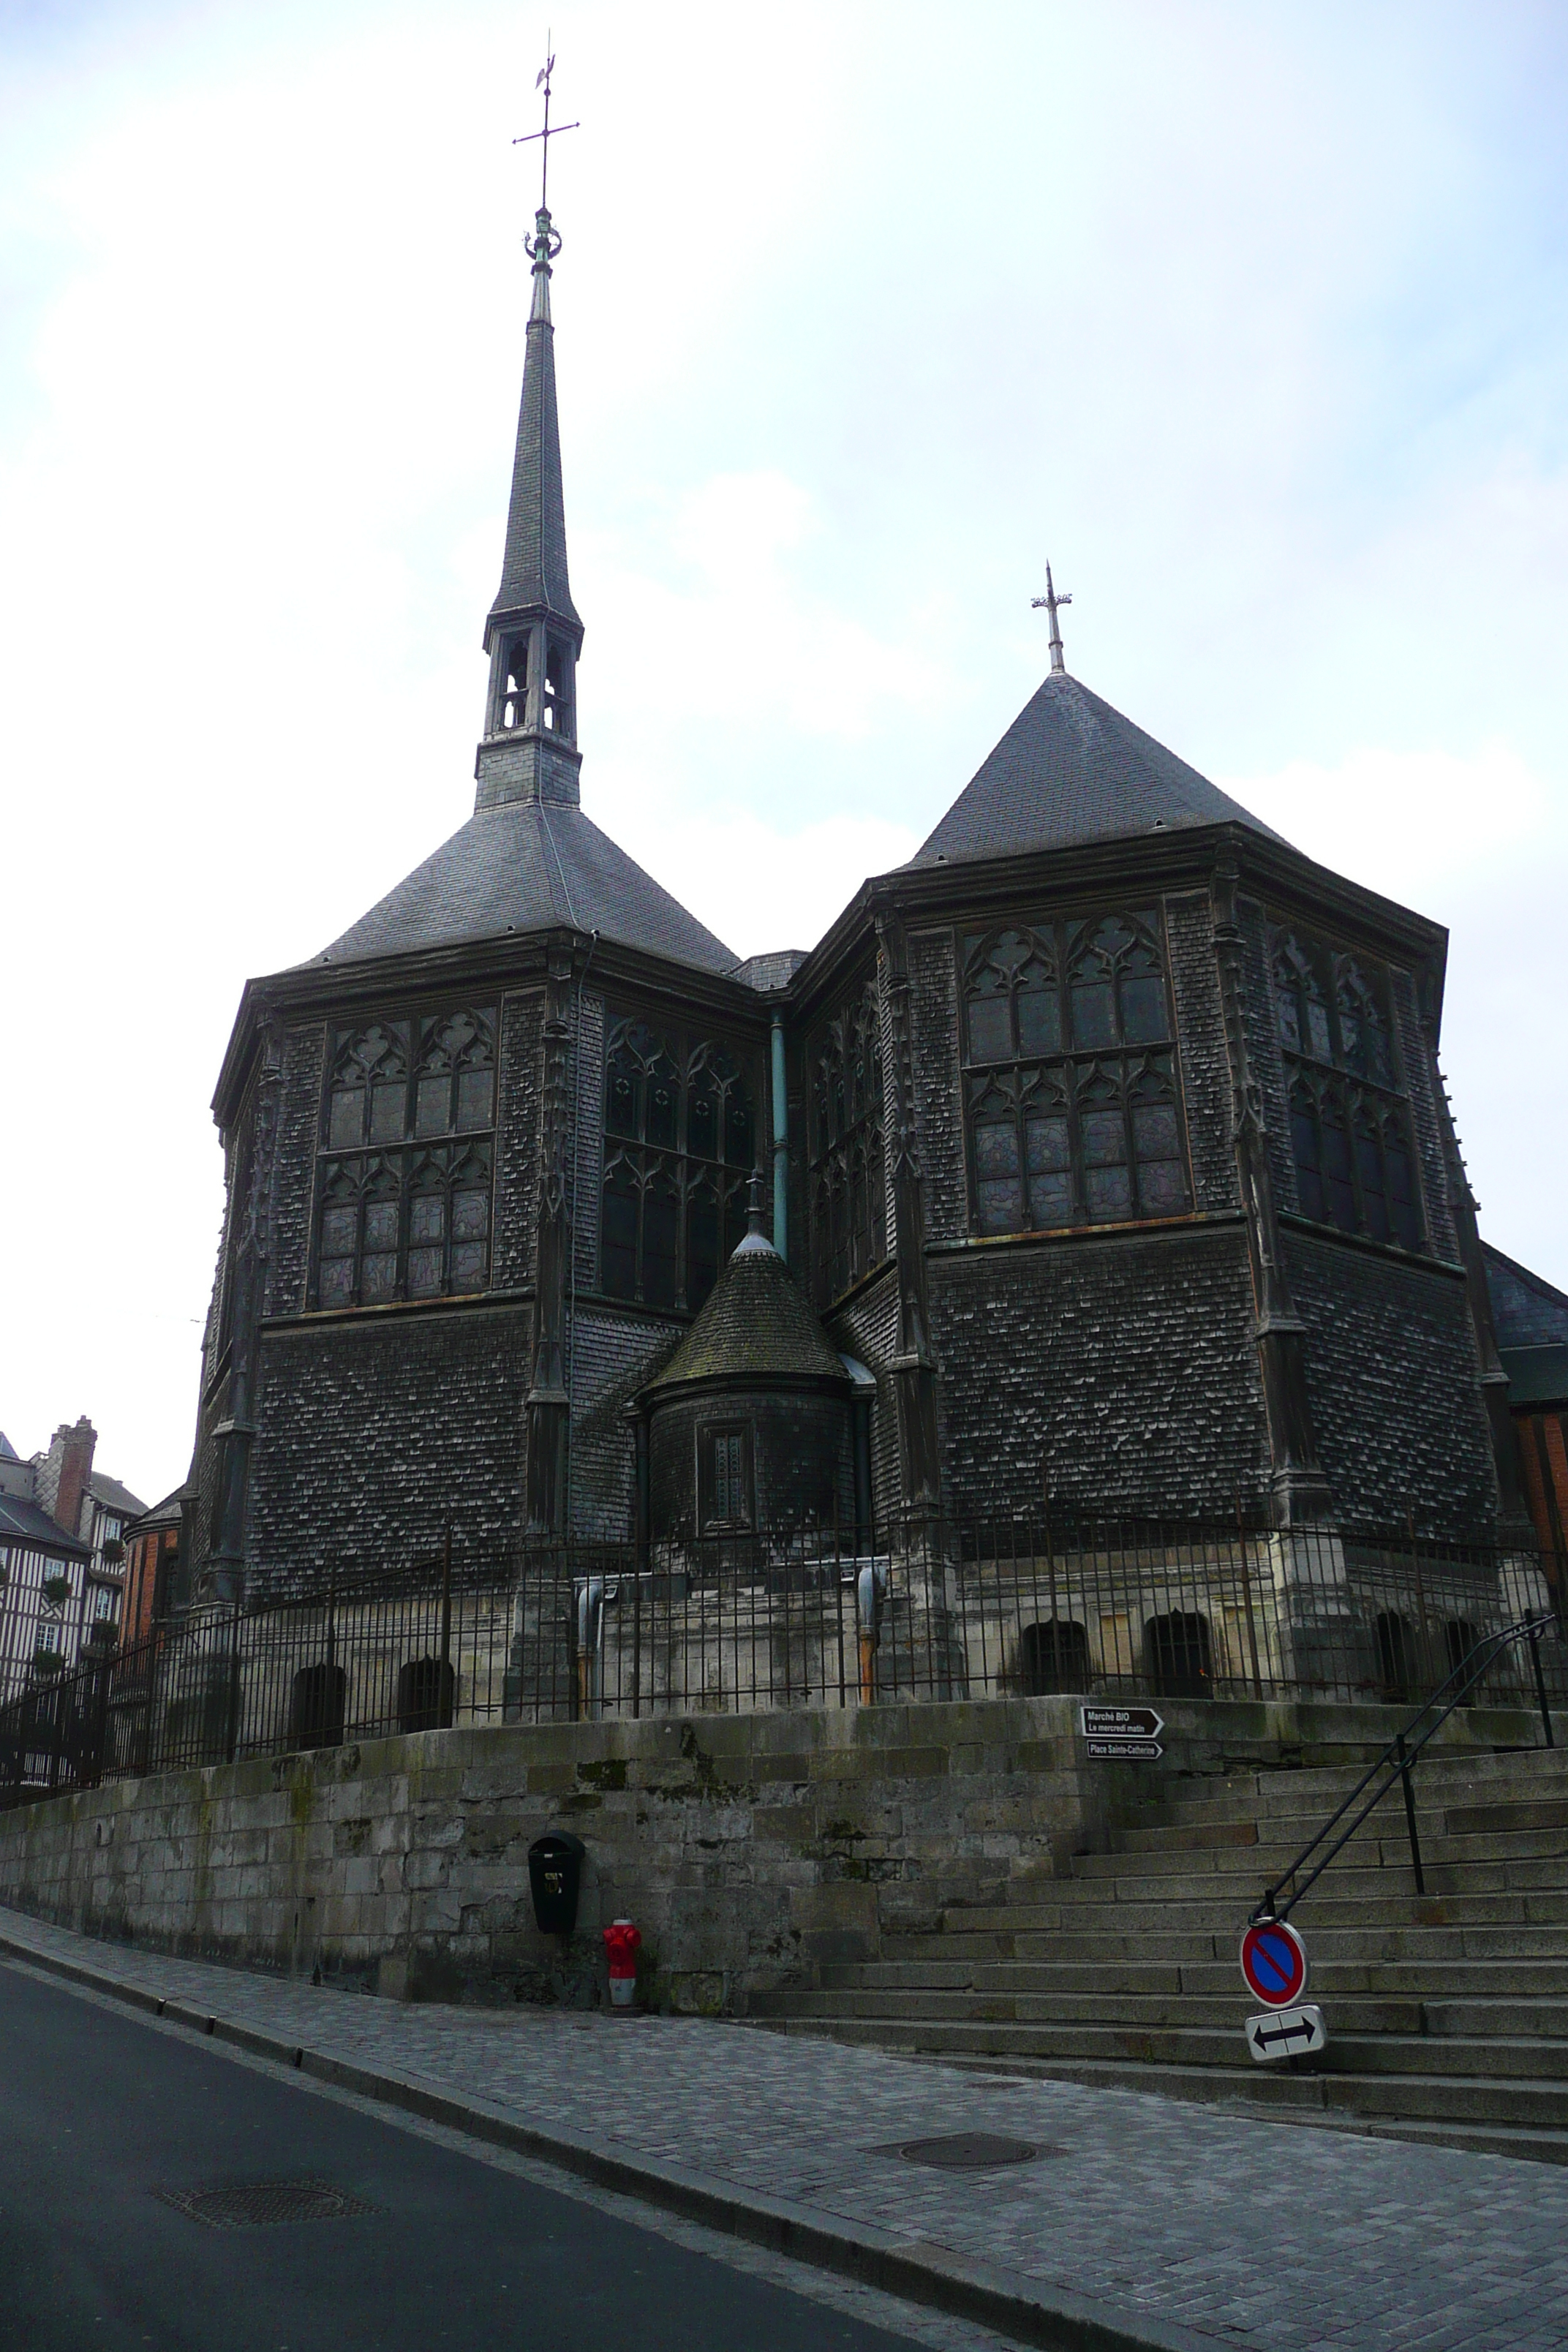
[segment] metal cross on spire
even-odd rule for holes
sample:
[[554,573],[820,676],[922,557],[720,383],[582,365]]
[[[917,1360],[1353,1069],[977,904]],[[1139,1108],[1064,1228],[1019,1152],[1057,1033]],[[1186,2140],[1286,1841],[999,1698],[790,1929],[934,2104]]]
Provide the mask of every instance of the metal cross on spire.
[[1047,609],[1050,617],[1049,650],[1052,673],[1065,673],[1065,661],[1058,618],[1059,609],[1072,604],[1071,593],[1058,593],[1055,591],[1050,566],[1047,561],[1047,591],[1044,597],[1031,599],[1032,609]]
[[542,184],[540,211],[547,211],[548,146],[551,138],[580,126],[579,122],[552,125],[550,119],[552,72],[555,60],[552,53],[548,55],[545,63],[536,78],[536,89],[542,89],[544,99],[544,117],[542,130],[513,139],[512,144],[531,143],[535,140],[542,142]]

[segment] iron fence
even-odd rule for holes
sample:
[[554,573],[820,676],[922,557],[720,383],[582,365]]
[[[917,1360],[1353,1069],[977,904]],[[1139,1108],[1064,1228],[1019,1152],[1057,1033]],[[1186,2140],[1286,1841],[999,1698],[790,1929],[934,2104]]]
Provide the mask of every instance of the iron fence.
[[[1251,1524],[1242,1515],[1227,1524],[910,1519],[859,1550],[824,1528],[730,1534],[647,1548],[605,1543],[534,1547],[510,1556],[465,1558],[461,1544],[434,1561],[340,1563],[311,1594],[195,1610],[161,1624],[144,1641],[59,1678],[39,1678],[0,1706],[0,1797],[452,1726],[816,1706],[847,1708],[897,1700],[1075,1693],[1121,1699],[1311,1697],[1412,1703],[1442,1685],[1479,1641],[1502,1626],[1558,1607],[1560,1562],[1535,1550]],[[1470,1704],[1520,1699],[1517,1662],[1503,1654],[1468,1695]],[[1554,1694],[1568,1691],[1563,1643],[1550,1639],[1542,1654]]]

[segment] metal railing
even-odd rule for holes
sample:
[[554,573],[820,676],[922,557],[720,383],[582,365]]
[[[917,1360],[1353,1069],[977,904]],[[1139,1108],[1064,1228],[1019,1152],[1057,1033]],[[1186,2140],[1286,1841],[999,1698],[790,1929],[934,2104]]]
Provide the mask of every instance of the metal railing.
[[1416,1894],[1424,1897],[1426,1892],[1413,1784],[1414,1770],[1431,1740],[1508,1651],[1523,1642],[1530,1643],[1535,1700],[1541,1718],[1543,1748],[1555,1746],[1541,1644],[1543,1638],[1562,1632],[1555,1612],[1546,1612],[1496,1632],[1481,1641],[1393,1739],[1334,1811],[1264,1894],[1252,1920],[1285,1919],[1397,1785],[1401,1788]]
[[[115,1655],[18,1688],[0,1704],[0,1802],[49,1789],[450,1726],[864,1706],[900,1700],[1079,1694],[1098,1698],[1414,1700],[1453,1685],[1459,1663],[1481,1659],[1454,1703],[1521,1701],[1503,1630],[1550,1614],[1559,1580],[1551,1556],[1479,1546],[1255,1525],[1240,1514],[1222,1523],[913,1518],[877,1531],[864,1548],[826,1528],[730,1532],[647,1547],[599,1542],[490,1550],[458,1540],[420,1559],[317,1562],[308,1590],[189,1611]],[[1562,1655],[1552,1654],[1553,1682],[1568,1691]],[[261,1562],[252,1586],[284,1581]]]

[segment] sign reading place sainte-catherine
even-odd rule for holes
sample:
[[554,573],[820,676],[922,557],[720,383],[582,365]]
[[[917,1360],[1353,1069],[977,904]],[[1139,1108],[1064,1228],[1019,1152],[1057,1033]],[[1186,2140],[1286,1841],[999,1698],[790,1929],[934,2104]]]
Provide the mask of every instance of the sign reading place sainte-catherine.
[[1159,1760],[1163,1752],[1159,1737],[1163,1728],[1163,1720],[1153,1708],[1145,1706],[1119,1707],[1084,1705],[1080,1706],[1080,1730],[1089,1758],[1110,1760]]

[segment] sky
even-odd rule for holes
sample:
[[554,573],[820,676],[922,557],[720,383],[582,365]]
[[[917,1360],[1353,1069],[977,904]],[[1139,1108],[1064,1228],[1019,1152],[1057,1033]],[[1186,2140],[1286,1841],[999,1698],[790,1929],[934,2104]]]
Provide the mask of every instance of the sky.
[[486,675],[479,634],[499,572],[527,303],[526,230],[537,195],[535,75],[551,29],[558,61],[550,199],[564,240],[553,291],[573,587],[588,631],[578,680],[584,808],[740,953],[815,941],[861,880],[907,856],[962,788],[1048,666],[1038,595],[1052,562],[1073,672],[1317,858],[1450,929],[1443,1059],[1488,1238],[1568,1286],[1561,928],[1568,831],[1568,15],[1556,5],[1174,0],[793,0],[785,5],[270,0],[268,6],[0,0],[0,955],[12,1071],[0,1132],[0,1427],[25,1455],[85,1412],[100,1431],[98,1463],[151,1502],[185,1475],[222,1198],[211,1095],[243,982],[315,953],[467,819]]

